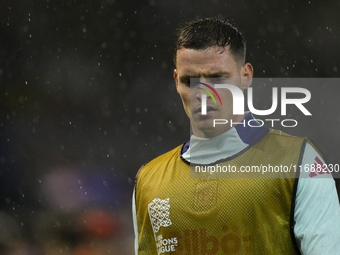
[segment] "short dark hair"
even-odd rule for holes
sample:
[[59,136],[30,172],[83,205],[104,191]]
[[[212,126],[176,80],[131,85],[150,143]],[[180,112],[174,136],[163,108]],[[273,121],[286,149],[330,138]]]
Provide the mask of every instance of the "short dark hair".
[[182,27],[178,29],[177,40],[173,56],[174,63],[176,66],[177,51],[183,48],[202,50],[206,49],[213,46],[219,46],[223,47],[228,46],[230,47],[230,51],[234,57],[234,60],[238,63],[243,64],[245,63],[246,47],[246,43],[244,38],[240,31],[229,23],[220,19],[216,18],[206,18],[204,19],[197,19],[188,23]]

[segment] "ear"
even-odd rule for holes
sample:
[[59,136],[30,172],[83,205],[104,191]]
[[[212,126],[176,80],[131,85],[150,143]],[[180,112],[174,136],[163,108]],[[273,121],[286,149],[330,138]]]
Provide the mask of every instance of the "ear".
[[174,74],[173,75],[176,85],[177,93],[178,91],[178,86],[179,82],[178,78],[179,80],[177,69],[174,69]]
[[242,66],[241,71],[241,76],[242,82],[241,89],[244,90],[251,86],[252,82],[253,72],[253,68],[251,64],[250,63],[246,63],[246,64]]

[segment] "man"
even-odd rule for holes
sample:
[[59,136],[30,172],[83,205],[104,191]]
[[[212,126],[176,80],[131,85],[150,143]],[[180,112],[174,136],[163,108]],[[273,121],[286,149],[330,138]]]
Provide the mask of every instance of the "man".
[[[133,198],[133,210],[136,240],[135,245],[135,254],[262,254],[306,254],[310,255],[331,254],[340,254],[340,209],[334,181],[327,170],[321,175],[329,178],[320,178],[307,172],[302,172],[300,177],[291,172],[283,178],[190,178],[191,164],[209,166],[219,163],[223,166],[230,165],[239,169],[243,165],[275,164],[280,165],[312,165],[324,163],[322,157],[309,140],[303,138],[290,136],[279,131],[262,127],[258,124],[255,128],[245,124],[252,119],[252,114],[233,115],[232,96],[228,89],[216,89],[221,99],[221,104],[214,104],[211,97],[206,99],[206,115],[202,110],[202,102],[203,86],[208,86],[206,80],[212,78],[233,79],[237,87],[243,91],[251,85],[253,70],[252,65],[245,62],[245,43],[240,31],[220,19],[198,19],[189,23],[179,31],[174,57],[176,67],[174,74],[177,90],[182,100],[185,111],[190,120],[193,134],[189,142],[153,160],[139,170],[136,179],[136,185]],[[233,123],[240,123],[232,127],[228,125],[213,126],[213,119],[225,119]],[[201,78],[202,81],[190,87],[190,78]]]

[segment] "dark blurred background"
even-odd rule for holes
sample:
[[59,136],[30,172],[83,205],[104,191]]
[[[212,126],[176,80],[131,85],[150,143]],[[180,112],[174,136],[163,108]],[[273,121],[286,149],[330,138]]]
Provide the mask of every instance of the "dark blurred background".
[[[128,1],[116,0],[82,1],[30,0],[26,1],[2,0],[0,4],[0,200],[0,254],[64,254],[87,255],[110,254],[133,254],[133,235],[131,213],[131,198],[135,174],[141,165],[189,139],[189,124],[176,91],[172,76],[174,67],[172,59],[176,28],[197,16],[204,17],[216,16],[227,19],[244,32],[247,40],[248,61],[255,67],[254,77],[339,77],[340,71],[339,59],[340,1],[271,1],[267,0],[251,1],[164,1],[152,0]],[[314,103],[310,110],[322,119],[322,125],[301,124],[298,134],[312,138],[330,163],[340,164],[338,148],[340,138],[338,134],[340,119],[337,113],[338,100],[326,100],[332,112],[322,110],[322,105]],[[325,91],[331,95],[339,95],[340,87],[333,86],[332,91]],[[312,97],[316,102],[323,91],[321,87]]]

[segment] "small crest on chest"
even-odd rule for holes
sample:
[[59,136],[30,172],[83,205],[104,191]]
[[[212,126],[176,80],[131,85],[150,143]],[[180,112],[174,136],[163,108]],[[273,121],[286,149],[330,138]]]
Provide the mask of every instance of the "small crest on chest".
[[202,180],[196,183],[195,187],[194,196],[193,209],[198,212],[206,212],[210,210],[215,206],[217,202],[218,184],[218,179],[212,179],[210,180]]

